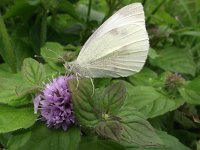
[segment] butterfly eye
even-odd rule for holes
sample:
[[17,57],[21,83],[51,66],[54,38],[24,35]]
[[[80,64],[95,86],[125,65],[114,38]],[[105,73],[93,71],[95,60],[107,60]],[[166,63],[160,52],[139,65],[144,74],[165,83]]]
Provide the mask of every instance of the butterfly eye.
[[65,65],[64,63],[64,68],[65,66],[66,70],[70,70],[71,68],[71,66],[70,65],[66,63]]
[[71,70],[71,66],[69,64],[67,67],[68,70]]

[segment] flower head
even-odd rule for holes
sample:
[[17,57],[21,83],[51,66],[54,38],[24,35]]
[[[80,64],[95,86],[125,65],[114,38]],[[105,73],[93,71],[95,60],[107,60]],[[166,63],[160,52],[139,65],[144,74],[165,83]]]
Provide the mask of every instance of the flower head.
[[173,95],[175,95],[180,92],[179,91],[178,89],[184,85],[184,81],[185,81],[182,77],[182,76],[176,73],[172,73],[168,75],[165,81],[165,87],[170,94]]
[[180,75],[176,73],[172,73],[168,75],[165,82],[165,85],[170,88],[174,89],[182,86],[184,81],[184,80],[181,75]]
[[38,109],[40,109],[41,117],[41,118],[44,122],[45,120],[48,127],[53,127],[57,128],[62,127],[66,131],[68,127],[75,122],[75,118],[73,114],[72,97],[68,87],[68,82],[67,84],[68,79],[70,79],[74,77],[72,76],[68,76],[70,77],[64,76],[60,76],[60,77],[53,79],[53,81],[45,86],[45,88],[40,94],[36,95],[36,96],[34,100],[34,112],[37,113]]

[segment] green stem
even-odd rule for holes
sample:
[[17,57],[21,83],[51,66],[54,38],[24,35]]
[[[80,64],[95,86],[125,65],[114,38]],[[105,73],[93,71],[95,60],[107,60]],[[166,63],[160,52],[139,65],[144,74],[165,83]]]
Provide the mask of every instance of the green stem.
[[145,6],[146,2],[146,0],[143,0],[142,5]]
[[7,31],[6,27],[4,23],[3,17],[2,17],[0,13],[0,41],[2,44],[2,46],[0,50],[0,53],[5,62],[9,65],[14,73],[17,72],[16,60],[16,56],[13,48],[11,42],[10,38]]
[[110,0],[111,1],[107,0],[106,2],[109,9],[107,14],[105,16],[103,20],[103,22],[110,17],[113,11],[115,11],[113,9],[114,5],[113,7],[115,0],[114,2]]
[[87,34],[89,27],[90,16],[91,12],[92,0],[89,0],[88,9],[86,21],[86,27],[83,34],[82,40],[85,42],[84,39],[87,38]]
[[151,18],[151,16],[155,14],[166,1],[167,0],[162,0],[164,1],[161,1],[153,11],[152,11],[150,16],[148,17],[146,22],[149,22]]
[[89,22],[91,12],[92,0],[89,0],[89,3],[87,16],[87,27]]
[[168,132],[171,133],[172,133],[174,126],[174,120],[175,112],[173,111],[169,113],[168,124]]
[[47,13],[45,9],[44,8],[42,16],[41,29],[41,34],[40,39],[41,37],[41,45],[42,47],[45,43],[47,38]]

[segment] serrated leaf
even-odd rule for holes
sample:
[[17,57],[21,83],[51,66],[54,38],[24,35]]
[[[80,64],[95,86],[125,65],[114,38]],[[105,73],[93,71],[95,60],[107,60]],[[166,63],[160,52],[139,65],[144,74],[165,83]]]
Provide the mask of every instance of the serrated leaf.
[[[90,79],[78,79],[78,82],[76,78],[74,79],[69,80],[69,86],[72,93],[72,95],[74,111],[76,118],[80,124],[84,126],[91,127],[95,126],[98,122],[96,113],[97,110],[95,104],[95,100],[93,97],[93,90],[94,90]],[[77,87],[78,85],[78,89]]]
[[0,105],[0,133],[4,133],[13,131],[24,128],[27,128],[33,125],[36,120],[37,116],[33,114],[33,108],[20,108],[10,107],[2,105]]
[[182,89],[179,89],[179,91],[182,96],[188,103],[193,104],[200,105],[200,97],[199,92],[189,89],[184,88],[180,88]]
[[196,70],[196,66],[193,59],[192,54],[187,50],[189,49],[185,49],[174,47],[169,47],[167,48],[162,50],[159,54],[159,56],[154,59],[151,60],[151,62],[152,64],[157,66],[167,71],[175,72],[179,73],[183,73],[188,74],[195,75]]
[[187,85],[184,87],[179,89],[179,91],[182,96],[187,102],[191,104],[195,104],[200,105],[200,91],[199,93],[200,85],[200,76],[198,77],[193,80]]
[[122,124],[121,126],[120,122],[111,120],[105,120],[107,121],[102,121],[97,124],[95,128],[96,132],[100,135],[104,137],[109,138],[115,141],[119,141],[121,140],[122,132]]
[[79,146],[78,149],[79,150],[87,150],[85,149],[90,150],[125,150],[125,148],[121,145],[112,141],[107,139],[105,140],[101,140],[94,138],[89,137],[88,139],[88,137],[86,138],[83,137],[82,141],[81,141]]
[[135,86],[131,87],[132,88],[128,90],[129,94],[129,95],[125,103],[126,106],[133,106],[146,116],[146,117],[151,118],[161,115],[165,113],[173,110],[177,108],[182,105],[185,101],[183,99],[179,98],[175,99],[171,99],[165,95],[159,92],[154,88],[149,86]]
[[26,94],[18,93],[16,92],[20,89],[18,88],[21,87],[27,86],[27,83],[22,79],[22,75],[20,74],[13,74],[15,75],[11,75],[9,78],[1,77],[0,78],[0,103],[5,104],[12,105],[17,104],[17,106],[29,103],[30,101],[31,103],[31,99],[27,99],[27,95]]
[[45,61],[54,69],[60,72],[64,72],[65,74],[66,70],[65,68],[64,70],[63,64],[66,62],[63,60],[63,56],[65,52],[64,49],[64,48],[61,44],[54,42],[47,42],[41,49],[41,54]]
[[21,96],[18,98],[12,99],[14,100],[9,101],[8,105],[11,106],[18,107],[23,106],[29,104],[33,103],[32,102],[32,95],[25,95],[23,96],[21,98]]
[[135,109],[130,107],[124,107],[121,111],[119,115],[120,119],[121,118],[120,122],[122,126],[122,139],[121,143],[127,147],[133,147],[137,146],[142,147],[158,147],[163,146],[163,144],[161,140],[156,134],[153,128],[143,115]]
[[26,95],[38,92],[41,88],[36,86],[32,86],[32,87],[29,85],[23,85],[25,86],[20,85],[15,87],[17,88],[15,89],[16,93],[19,97],[22,97]]
[[80,130],[77,128],[73,127],[69,128],[66,132],[62,130],[48,129],[45,125],[39,124],[40,125],[36,125],[31,131],[26,131],[24,134],[23,132],[15,135],[11,138],[8,144],[8,149],[11,150],[66,150],[64,149],[71,150],[76,150],[78,146],[80,139]]
[[112,114],[112,115],[116,114],[123,105],[126,98],[126,89],[124,84],[122,83],[124,82],[117,82],[110,84],[104,91],[102,94],[102,96],[100,98],[99,103],[101,103],[101,111],[104,111],[101,113]]
[[[167,132],[159,131],[157,130],[156,132],[157,134],[162,140],[164,144],[164,146],[159,148],[156,148],[156,150],[191,150],[191,149],[182,144],[178,139],[166,133]],[[125,150],[155,150],[155,148],[128,148]]]
[[95,78],[94,80],[95,88],[99,88],[103,87],[108,86],[108,85],[110,82],[112,78]]
[[132,76],[128,77],[128,79],[132,84],[137,85],[141,85],[152,86],[152,85],[154,81],[156,77],[157,79],[157,73],[152,70],[148,68],[143,68],[140,72],[135,74]]
[[31,58],[26,58],[23,63],[22,70],[24,76],[27,81],[32,84],[37,86],[41,85],[42,81],[44,81],[45,77],[45,71],[43,65],[35,60]]

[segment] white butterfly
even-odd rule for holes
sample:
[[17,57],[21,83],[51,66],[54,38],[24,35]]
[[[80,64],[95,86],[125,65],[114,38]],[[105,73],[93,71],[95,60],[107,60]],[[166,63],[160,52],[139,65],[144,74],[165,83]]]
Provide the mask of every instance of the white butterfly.
[[82,48],[76,60],[72,62],[65,62],[65,68],[70,69],[74,72],[86,77],[96,78],[101,77],[126,77],[135,73],[139,72],[142,68],[146,60],[148,52],[149,46],[149,40],[145,25],[145,21],[143,7],[140,3],[135,3],[124,7],[118,11],[113,15],[99,27],[87,41]]

